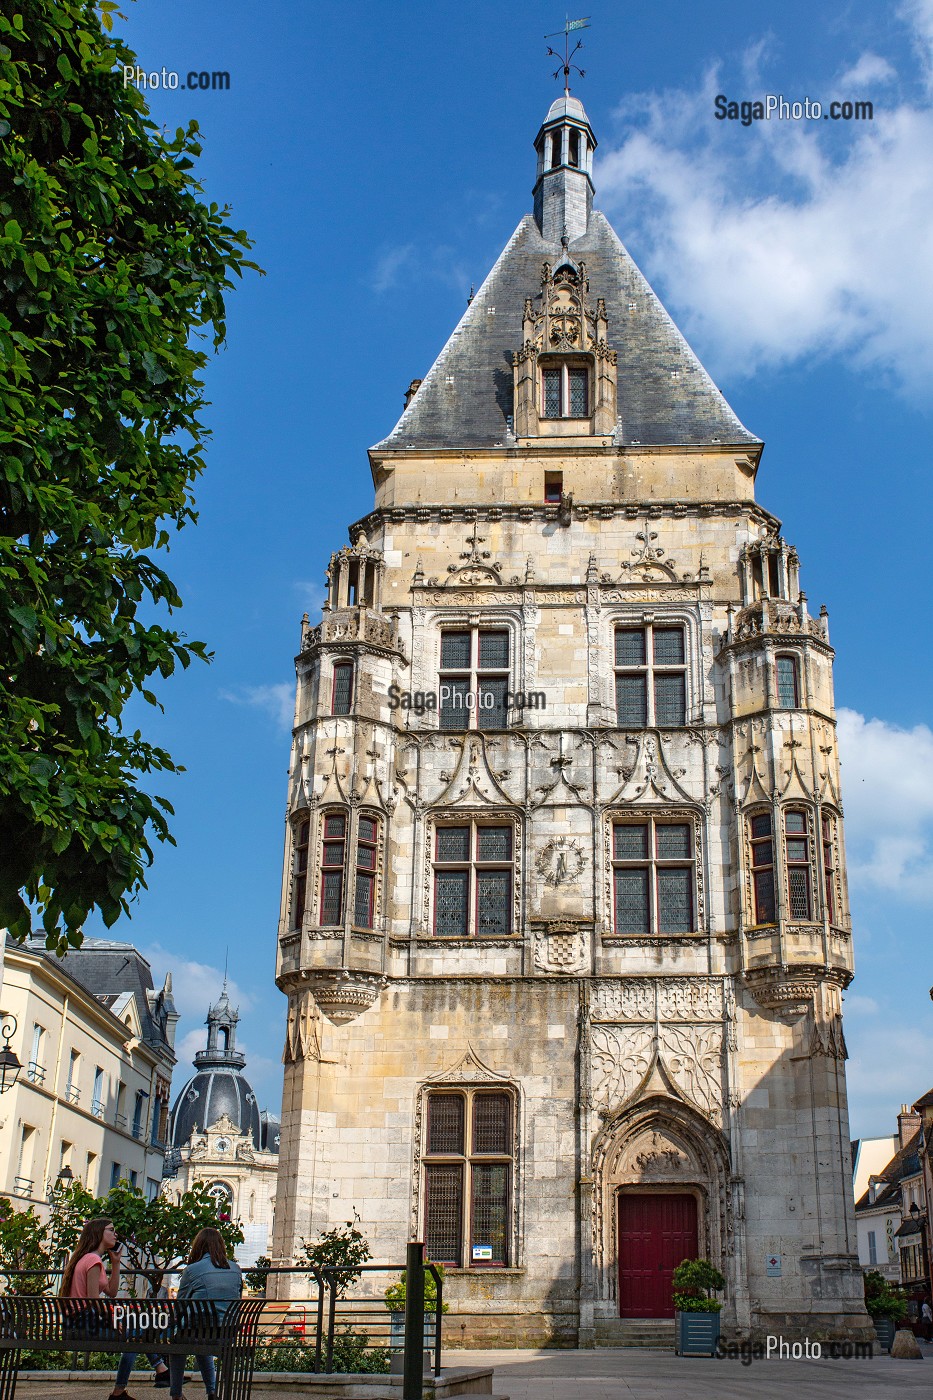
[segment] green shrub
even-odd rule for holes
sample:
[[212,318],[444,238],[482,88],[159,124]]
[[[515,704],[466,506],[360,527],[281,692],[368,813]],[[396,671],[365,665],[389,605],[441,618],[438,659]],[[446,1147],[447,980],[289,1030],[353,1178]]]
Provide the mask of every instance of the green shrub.
[[681,1312],[719,1312],[723,1305],[721,1301],[710,1296],[710,1290],[722,1290],[725,1286],[725,1278],[721,1271],[705,1259],[683,1260],[673,1272],[674,1293],[673,1298],[675,1309]]
[[872,1318],[889,1318],[898,1322],[905,1317],[907,1312],[907,1302],[901,1291],[894,1287],[876,1270],[867,1270],[864,1276],[866,1309]]
[[[385,1305],[391,1311],[396,1312],[405,1311],[407,1294],[406,1277],[407,1270],[403,1270],[400,1279],[388,1287],[384,1293]],[[433,1276],[426,1268],[424,1280],[424,1312],[437,1312],[437,1286]],[[443,1280],[444,1274],[444,1265],[434,1265]],[[446,1314],[449,1310],[447,1303],[443,1303],[442,1312]]]

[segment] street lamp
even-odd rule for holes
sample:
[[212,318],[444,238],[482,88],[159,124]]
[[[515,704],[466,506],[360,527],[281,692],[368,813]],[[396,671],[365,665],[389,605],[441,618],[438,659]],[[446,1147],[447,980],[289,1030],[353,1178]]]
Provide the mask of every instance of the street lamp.
[[0,1053],[0,1094],[5,1093],[15,1085],[22,1067],[20,1062],[14,1051],[10,1050],[10,1041],[18,1029],[18,1024],[15,1016],[9,1015],[4,1017],[0,1026],[0,1034],[4,1039],[4,1045]]

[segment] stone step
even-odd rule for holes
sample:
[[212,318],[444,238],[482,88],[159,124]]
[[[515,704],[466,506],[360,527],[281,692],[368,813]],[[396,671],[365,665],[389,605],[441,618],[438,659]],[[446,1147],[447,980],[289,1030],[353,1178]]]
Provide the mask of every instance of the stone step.
[[673,1319],[597,1320],[594,1329],[594,1339],[596,1347],[634,1347],[673,1350],[675,1335]]

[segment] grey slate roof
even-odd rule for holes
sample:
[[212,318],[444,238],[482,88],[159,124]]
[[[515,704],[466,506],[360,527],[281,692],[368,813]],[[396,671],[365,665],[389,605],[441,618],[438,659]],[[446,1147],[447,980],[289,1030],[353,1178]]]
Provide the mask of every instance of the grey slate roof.
[[29,938],[28,948],[62,969],[110,1010],[122,994],[131,993],[135,998],[142,1026],[142,1038],[149,1044],[170,1054],[166,1026],[166,1011],[174,1012],[174,1003],[155,993],[149,963],[132,944],[108,939],[85,938],[79,949],[70,949],[60,957],[47,952],[43,934]]
[[[569,245],[572,257],[586,264],[592,303],[600,296],[606,300],[609,343],[618,352],[618,405],[620,422],[613,440],[620,446],[632,444],[690,446],[714,444],[759,446],[760,441],[743,426],[694,354],[603,214],[593,211],[586,233]],[[521,346],[523,299],[540,295],[542,262],[557,263],[562,249],[544,240],[532,215],[524,217],[393,431],[373,449],[490,447],[505,443],[513,397],[512,353]]]
[[250,1134],[255,1148],[261,1148],[261,1132],[260,1113],[254,1091],[248,1081],[235,1069],[219,1067],[200,1071],[187,1082],[176,1099],[171,1116],[170,1139],[173,1146],[183,1147],[194,1132],[202,1132],[213,1125],[224,1113],[232,1120],[241,1134]]

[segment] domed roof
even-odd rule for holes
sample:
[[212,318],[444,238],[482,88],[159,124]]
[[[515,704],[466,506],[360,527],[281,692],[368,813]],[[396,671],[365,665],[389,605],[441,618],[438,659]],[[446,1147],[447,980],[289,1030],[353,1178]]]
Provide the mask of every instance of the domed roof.
[[553,100],[545,120],[545,125],[555,120],[566,117],[577,120],[589,126],[589,120],[582,103],[578,98],[566,93]]
[[249,1134],[257,1151],[261,1148],[261,1120],[255,1094],[241,1071],[245,1065],[245,1056],[234,1048],[238,1013],[229,1003],[225,983],[219,1001],[207,1011],[208,1034],[206,1048],[196,1053],[194,1063],[197,1072],[186,1084],[176,1099],[171,1116],[171,1145],[177,1148],[185,1146],[194,1132],[204,1132],[226,1114],[241,1134]]
[[261,1134],[260,1115],[256,1097],[248,1081],[237,1069],[217,1067],[198,1071],[184,1086],[175,1102],[171,1119],[171,1144],[176,1147],[184,1146],[195,1132],[203,1132],[226,1114],[241,1134],[249,1134],[257,1151],[261,1148]]

